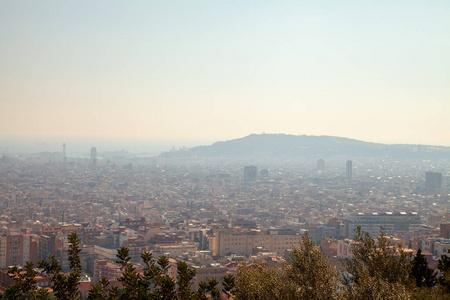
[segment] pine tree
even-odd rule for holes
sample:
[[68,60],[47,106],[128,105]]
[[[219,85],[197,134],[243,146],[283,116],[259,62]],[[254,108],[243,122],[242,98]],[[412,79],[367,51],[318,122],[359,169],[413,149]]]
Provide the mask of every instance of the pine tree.
[[244,263],[239,266],[237,275],[235,279],[235,295],[236,299],[246,300],[271,299],[292,299],[291,294],[295,294],[295,288],[289,280],[285,280],[285,267],[275,267],[269,268],[266,262],[259,262],[251,264]]
[[80,293],[78,287],[81,276],[81,264],[79,254],[81,250],[79,249],[80,240],[75,232],[73,232],[68,236],[69,242],[69,248],[68,252],[69,256],[69,264],[72,271],[67,275],[63,274],[61,266],[53,254],[49,256],[49,262],[42,260],[38,263],[39,267],[44,269],[44,271],[52,277],[52,282],[55,295],[58,300],[72,300],[80,298]]
[[352,249],[353,258],[345,260],[346,267],[349,274],[345,279],[347,297],[351,299],[382,299],[387,297],[390,299],[410,299],[413,285],[409,276],[411,272],[411,263],[410,256],[405,253],[401,247],[394,246],[388,239],[381,228],[380,233],[376,241],[358,227],[354,239],[354,243]]
[[410,277],[414,279],[417,287],[431,287],[435,286],[436,282],[436,274],[432,269],[428,267],[428,263],[425,257],[422,253],[421,249],[419,249],[413,259],[412,262]]
[[368,233],[363,231],[358,227],[354,238],[354,242],[352,249],[353,258],[345,261],[347,270],[352,276],[352,281],[357,282],[359,278],[359,274],[365,265],[370,275],[381,278],[390,283],[400,283],[406,285],[410,285],[409,276],[411,268],[410,256],[403,251],[402,247],[396,246],[391,243],[386,236],[382,228],[380,230],[380,234],[376,240],[372,239]]
[[[38,292],[36,285],[36,272],[33,267],[33,262],[27,261],[25,266],[21,268],[17,266],[10,267],[8,270],[8,276],[14,279],[14,283],[9,286],[8,287],[3,295],[8,299],[47,299],[48,297],[44,291]],[[43,290],[47,289],[40,289]]]
[[117,280],[122,283],[122,290],[120,294],[120,299],[148,299],[149,296],[147,292],[150,284],[140,275],[136,272],[134,267],[132,263],[130,262],[131,258],[128,254],[129,252],[128,248],[122,247],[117,250],[117,255],[118,260],[115,262],[121,266],[122,276]]
[[338,275],[337,271],[330,266],[328,259],[319,248],[314,246],[312,241],[306,232],[302,237],[300,245],[298,248],[293,248],[291,259],[289,261],[290,267],[286,269],[287,278],[291,280],[293,285],[296,287],[296,299],[334,299],[337,295]]
[[105,277],[102,277],[99,283],[94,284],[92,285],[90,290],[89,291],[88,299],[93,300],[115,300],[119,299],[119,292],[117,288],[113,287],[114,288],[109,288],[109,284],[110,284],[109,280]]
[[186,263],[187,262],[181,261],[177,264],[178,281],[177,279],[177,283],[178,287],[177,295],[178,299],[191,299],[192,297],[191,287],[192,279],[196,276],[196,272],[194,269],[190,269]]
[[222,292],[230,299],[235,293],[235,278],[232,274],[224,276],[222,284],[223,286]]
[[[220,300],[220,290],[216,287],[219,283],[216,278],[212,278],[207,282],[202,281],[199,283],[199,287],[195,293],[193,299],[198,300],[206,300],[211,299],[216,300]],[[186,298],[179,298],[180,300]],[[188,298],[191,299],[193,298]]]
[[450,294],[450,249],[448,249],[448,254],[446,255],[441,255],[441,258],[439,259],[437,267],[441,271],[442,275],[438,278],[439,285],[441,286],[445,294]]
[[80,246],[80,240],[76,233],[72,232],[68,237],[69,241],[68,257],[70,269],[72,270],[67,277],[67,293],[68,299],[79,299],[80,296],[79,285],[81,277],[81,270],[82,270],[80,257],[78,256],[81,251]]

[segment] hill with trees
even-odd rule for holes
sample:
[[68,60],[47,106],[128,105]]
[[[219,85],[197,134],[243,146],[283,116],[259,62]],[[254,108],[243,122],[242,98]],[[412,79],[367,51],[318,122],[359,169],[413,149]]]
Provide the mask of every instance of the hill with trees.
[[410,158],[430,159],[439,158],[450,158],[450,147],[423,145],[416,145],[402,144],[392,145],[368,142],[341,137],[325,136],[291,135],[283,134],[253,134],[242,138],[225,141],[220,141],[208,146],[201,146],[162,153],[160,158],[211,158],[215,157],[238,158],[242,158],[252,156],[261,156],[271,158],[287,158],[285,157],[296,158],[305,156],[324,157],[322,158],[337,156],[353,157],[356,156],[377,157]]

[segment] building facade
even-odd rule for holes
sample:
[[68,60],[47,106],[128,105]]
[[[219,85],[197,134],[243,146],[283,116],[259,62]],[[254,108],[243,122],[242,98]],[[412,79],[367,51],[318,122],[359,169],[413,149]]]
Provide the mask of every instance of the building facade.
[[210,244],[210,249],[215,256],[224,256],[231,253],[241,255],[251,255],[253,248],[260,247],[270,252],[276,252],[280,254],[283,254],[285,250],[291,249],[298,246],[301,240],[301,235],[292,230],[282,229],[278,230],[256,231],[252,231],[240,233],[227,231],[218,231],[215,236],[211,238]]
[[0,237],[0,268],[4,269],[15,265],[20,266],[24,266],[26,261],[32,261],[33,263],[37,263],[38,257],[38,244],[35,238],[31,234],[12,233]]
[[396,231],[403,231],[407,232],[414,231],[414,228],[418,226],[422,223],[420,217],[414,212],[409,213],[403,212],[376,212],[372,213],[359,213],[351,216],[344,220],[345,227],[344,236],[351,239],[355,234],[356,227],[361,227],[361,230],[369,233],[372,238],[375,238],[379,235],[381,226],[383,228],[386,234],[391,234]]

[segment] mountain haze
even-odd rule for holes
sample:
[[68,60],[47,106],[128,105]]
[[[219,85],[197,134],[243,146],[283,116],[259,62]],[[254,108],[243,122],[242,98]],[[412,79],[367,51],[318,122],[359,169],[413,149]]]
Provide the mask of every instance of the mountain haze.
[[292,157],[309,156],[313,155],[319,157],[342,156],[353,157],[357,156],[380,157],[388,156],[396,158],[421,158],[426,159],[443,158],[450,159],[450,147],[423,145],[397,144],[393,145],[361,141],[342,137],[324,136],[293,135],[283,134],[252,134],[242,138],[225,141],[220,141],[208,146],[203,146],[162,153],[160,157],[167,158],[184,158],[195,157],[199,158],[228,157],[266,156],[271,157]]

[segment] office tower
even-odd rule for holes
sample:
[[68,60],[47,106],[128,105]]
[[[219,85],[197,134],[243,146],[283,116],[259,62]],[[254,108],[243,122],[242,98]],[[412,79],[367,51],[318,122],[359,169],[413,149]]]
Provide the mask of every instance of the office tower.
[[67,161],[66,152],[66,145],[67,144],[63,143],[63,161],[64,165],[65,165]]
[[257,167],[255,166],[245,166],[244,169],[244,181],[246,182],[255,181],[257,178]]
[[440,237],[448,239],[450,239],[450,223],[441,223],[440,226]]
[[317,159],[316,168],[318,170],[324,170],[324,163],[325,163],[323,159],[319,159],[318,161]]
[[97,164],[97,149],[94,147],[91,148],[90,157],[91,165],[94,166]]
[[426,185],[425,183],[426,189],[431,190],[437,191],[441,188],[442,182],[442,173],[434,172],[426,172]]
[[352,177],[352,161],[350,160],[349,159],[346,163],[346,178],[350,180]]

